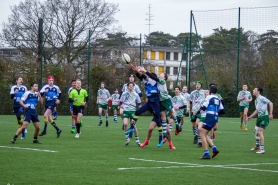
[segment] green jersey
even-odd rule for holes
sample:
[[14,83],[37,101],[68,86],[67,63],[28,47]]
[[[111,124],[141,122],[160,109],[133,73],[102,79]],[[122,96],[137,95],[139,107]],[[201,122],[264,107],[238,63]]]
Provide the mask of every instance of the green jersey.
[[108,90],[104,88],[105,89],[99,89],[97,93],[97,94],[99,98],[98,104],[99,103],[101,105],[108,105],[108,102],[105,101],[110,97],[110,94]]
[[[174,96],[171,100],[174,108],[177,107],[181,107],[185,105],[187,105],[187,101],[181,94],[177,96]],[[182,117],[183,115],[183,109],[178,109],[180,110],[175,110],[175,113],[177,117]]]
[[250,103],[246,100],[248,100],[252,99],[251,93],[249,91],[245,91],[243,90],[238,93],[238,98],[237,96],[238,99],[244,97],[245,95],[245,99],[241,100],[239,104],[241,106],[248,106],[249,104]]
[[75,99],[77,98],[78,100],[73,102],[73,105],[76,106],[81,106],[82,103],[85,102],[85,98],[88,97],[88,94],[86,90],[81,88],[82,89],[77,90],[79,89],[75,89],[71,90],[70,95],[69,93],[69,98]]
[[192,112],[196,112],[199,111],[200,107],[201,107],[202,103],[205,99],[205,93],[203,89],[199,89],[201,90],[195,90],[191,92],[189,99],[192,103]]
[[184,95],[184,97],[187,101],[190,100],[190,94],[186,92],[182,92],[180,93],[183,97]]
[[141,100],[139,96],[136,92],[132,91],[132,92],[127,91],[125,92],[121,95],[120,102],[122,103],[123,107],[123,111],[136,111],[136,103],[141,103]]
[[168,94],[168,92],[166,82],[165,80],[159,78],[159,80],[157,84],[157,87],[160,93],[159,96],[160,94],[160,101],[165,101],[163,100],[169,99]]
[[261,95],[257,97],[255,101],[255,105],[256,109],[258,112],[258,117],[267,116],[268,114],[268,108],[267,106],[269,102],[270,104],[270,100],[265,97]]
[[112,105],[118,105],[118,103],[120,95],[118,94],[113,94],[111,95]]

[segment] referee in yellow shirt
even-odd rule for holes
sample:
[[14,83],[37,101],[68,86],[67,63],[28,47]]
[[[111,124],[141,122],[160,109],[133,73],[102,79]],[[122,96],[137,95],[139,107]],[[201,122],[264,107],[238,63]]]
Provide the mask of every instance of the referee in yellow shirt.
[[80,134],[81,134],[80,129],[80,121],[82,118],[84,112],[84,108],[86,104],[88,101],[88,94],[86,90],[81,88],[81,81],[82,80],[78,79],[76,81],[76,88],[71,91],[69,95],[69,102],[72,102],[73,104],[73,118],[75,119],[76,127],[76,133],[75,138],[79,138]]

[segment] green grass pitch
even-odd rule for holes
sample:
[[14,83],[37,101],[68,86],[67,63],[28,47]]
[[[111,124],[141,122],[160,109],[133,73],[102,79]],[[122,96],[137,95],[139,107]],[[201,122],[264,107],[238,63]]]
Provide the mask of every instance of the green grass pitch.
[[[83,117],[84,125],[81,129],[82,134],[79,139],[74,139],[74,134],[70,133],[71,125],[71,116],[59,116],[56,123],[63,131],[60,138],[56,138],[56,132],[52,126],[48,125],[47,135],[38,138],[42,145],[32,143],[34,127],[30,123],[28,127],[28,132],[25,140],[18,139],[14,145],[10,142],[17,128],[15,116],[1,116],[0,123],[0,185],[12,184],[17,185],[34,184],[47,185],[53,184],[62,185],[79,184],[144,185],[169,184],[173,185],[190,184],[241,184],[277,184],[278,178],[278,144],[277,140],[278,130],[278,120],[272,120],[265,131],[265,154],[257,154],[250,150],[255,144],[253,130],[255,123],[255,118],[248,123],[248,131],[239,130],[239,118],[220,118],[217,136],[214,142],[220,151],[218,156],[210,160],[197,160],[203,154],[203,150],[192,143],[193,139],[191,124],[187,118],[182,132],[177,136],[173,135],[173,143],[177,150],[170,150],[167,143],[157,149],[158,133],[156,128],[148,146],[142,149],[136,145],[134,136],[128,146],[124,146],[125,140],[121,120],[115,124],[111,115],[108,129],[104,124],[98,126],[98,117],[87,116]],[[140,141],[144,142],[151,117],[140,117],[138,123]],[[41,121],[41,131],[44,126]],[[39,120],[44,121],[41,115]]]

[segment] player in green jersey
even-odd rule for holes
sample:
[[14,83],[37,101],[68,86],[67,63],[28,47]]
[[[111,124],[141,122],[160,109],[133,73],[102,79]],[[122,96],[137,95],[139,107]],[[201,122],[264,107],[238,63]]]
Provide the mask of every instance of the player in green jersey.
[[81,88],[81,80],[77,79],[79,80],[76,80],[76,88],[71,91],[69,95],[69,102],[72,102],[73,104],[73,117],[75,120],[76,129],[76,133],[75,138],[79,138],[81,133],[80,130],[80,120],[81,120],[84,113],[84,108],[88,101],[88,94],[86,90]]
[[105,86],[104,82],[101,82],[101,86],[97,93],[97,101],[96,103],[98,104],[98,108],[99,118],[100,121],[98,126],[101,126],[102,122],[102,110],[104,110],[106,119],[106,127],[108,127],[108,102],[110,98],[110,94],[108,90],[104,88],[106,87]]
[[[263,154],[265,153],[264,144],[264,136],[263,134],[265,129],[268,125],[269,124],[269,120],[272,120],[273,118],[273,103],[265,97],[260,94],[263,92],[263,88],[261,87],[255,87],[252,94],[256,96],[255,104],[256,110],[246,119],[250,120],[256,115],[258,114],[258,118],[257,119],[255,129],[254,131],[256,140],[256,146],[255,146],[250,150],[254,151],[258,149],[257,154]],[[269,107],[269,112],[268,110]]]

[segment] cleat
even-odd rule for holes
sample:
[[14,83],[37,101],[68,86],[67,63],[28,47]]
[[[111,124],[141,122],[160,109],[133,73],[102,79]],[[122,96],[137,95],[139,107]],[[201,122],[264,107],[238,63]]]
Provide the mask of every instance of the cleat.
[[179,133],[179,129],[175,129],[175,135],[178,135]]
[[265,150],[263,150],[260,149],[255,153],[260,154],[264,154],[265,152]]
[[247,131],[248,130],[245,126],[244,130]]
[[163,140],[163,145],[168,139],[166,136]]
[[182,125],[180,125],[179,132],[183,131],[182,130]]
[[79,138],[80,134],[76,133],[75,138]]
[[41,136],[46,135],[46,131],[45,133],[44,131],[40,133],[39,136]]
[[37,140],[33,140],[33,143],[36,144],[42,144]]
[[251,151],[254,151],[259,150],[259,147],[255,146],[252,148],[251,147]]
[[210,156],[208,155],[209,156],[205,155],[199,158],[201,160],[210,159]]
[[56,116],[52,118],[54,119],[52,120],[57,120],[57,116]]
[[130,141],[129,137],[128,139],[126,139],[125,145],[126,147],[129,143]]
[[169,146],[171,150],[176,150],[176,149],[173,145],[169,145]]
[[202,143],[198,143],[197,146],[197,148],[201,148],[202,147]]
[[148,146],[148,141],[147,143],[146,141],[140,145],[140,148],[144,148],[147,144]]
[[163,144],[163,140],[159,141],[159,142],[157,146],[159,149]]
[[70,132],[74,134],[75,133],[75,129],[72,129]]
[[124,123],[122,126],[122,130],[124,130]]
[[198,137],[196,136],[194,136],[193,144],[197,144],[198,142]]
[[27,134],[27,129],[25,129],[24,133]]
[[140,142],[136,142],[136,143],[140,148],[141,143]]
[[22,135],[21,140],[24,140],[25,138],[25,136],[23,136]]
[[16,140],[15,138],[14,138],[10,141],[14,144]]
[[101,126],[102,122],[99,122],[98,126]]
[[108,121],[106,121],[106,127],[108,127],[109,123],[108,125]]
[[244,127],[240,126],[240,130],[243,130],[243,128]]
[[216,137],[215,131],[214,133],[213,131],[212,139],[215,139]]
[[129,134],[134,132],[134,129],[128,129],[125,133],[125,135],[129,135]]
[[217,151],[213,151],[212,154],[212,158],[213,158],[221,151],[215,150]]
[[59,138],[62,131],[63,130],[58,130],[57,133],[57,138]]

